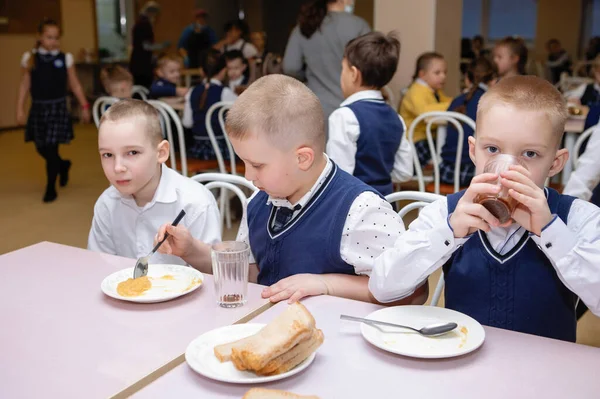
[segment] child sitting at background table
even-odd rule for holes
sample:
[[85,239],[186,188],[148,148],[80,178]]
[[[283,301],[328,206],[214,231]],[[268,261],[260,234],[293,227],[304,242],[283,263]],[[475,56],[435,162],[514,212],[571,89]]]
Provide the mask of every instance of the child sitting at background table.
[[571,91],[564,94],[569,103],[574,103],[586,106],[591,106],[600,104],[600,55],[594,59],[593,68],[594,83],[583,84]]
[[515,37],[507,37],[497,42],[493,50],[493,60],[496,65],[498,73],[500,79],[520,75],[525,75],[528,55],[528,50],[523,39]]
[[342,170],[353,175],[380,192],[384,196],[393,193],[392,177],[399,182],[410,180],[413,174],[413,155],[408,141],[404,138],[405,132],[404,122],[394,109],[384,101],[381,90],[392,78],[396,72],[400,50],[400,43],[395,36],[372,32],[352,40],[346,46],[342,63],[341,86],[345,101],[329,116],[329,136],[327,146],[327,154]]
[[[247,179],[252,181],[260,190],[249,200],[247,216],[241,223],[238,240],[250,244],[250,281],[269,286],[263,290],[262,296],[274,302],[285,300],[296,301],[306,296],[326,294],[366,301],[374,301],[367,288],[369,275],[374,259],[387,248],[391,248],[404,228],[402,222],[389,203],[370,187],[342,170],[324,154],[326,138],[324,114],[318,98],[301,82],[283,75],[269,75],[256,81],[241,95],[228,113],[227,132],[236,153],[245,163]],[[167,224],[162,226],[156,238],[161,240],[166,230],[170,235],[159,251],[180,256],[194,267],[198,262],[196,253],[204,247],[201,239],[180,226],[174,227]],[[427,296],[425,287],[403,303],[423,303]]]
[[248,84],[248,73],[247,62],[240,50],[232,50],[224,53],[227,67],[228,86],[234,93],[239,94],[239,91],[243,91]]
[[[404,96],[400,105],[399,112],[405,122],[407,127],[410,127],[414,120],[420,115],[427,112],[436,111],[446,111],[450,103],[450,98],[443,93],[443,88],[445,84],[447,71],[447,64],[442,55],[434,52],[429,52],[420,55],[417,59],[413,82]],[[431,155],[426,136],[426,123],[422,122],[415,127],[413,139],[418,158],[421,165],[426,165],[431,159]]]
[[[468,91],[455,98],[449,106],[448,111],[463,113],[474,121],[476,120],[477,108],[479,101],[482,96],[495,81],[497,77],[494,66],[491,61],[484,57],[480,57],[471,62],[468,67],[465,77],[468,89]],[[449,123],[447,127],[447,133],[446,140],[442,148],[441,155],[442,160],[439,165],[440,173],[440,182],[447,184],[454,184],[454,176],[458,143],[458,132],[454,124]],[[468,138],[472,136],[474,132],[469,126],[463,123],[462,125],[464,136],[463,135],[462,153],[460,166],[459,183],[460,187],[469,185],[475,173],[475,166],[469,156],[469,151]]]
[[[234,102],[238,96],[229,88],[223,86],[227,71],[225,58],[218,50],[210,49],[201,55],[201,64],[206,78],[204,82],[190,89],[185,97],[185,106],[182,121],[183,126],[191,130],[193,137],[193,142],[188,151],[190,157],[205,160],[217,159],[206,129],[206,114],[212,105],[221,101]],[[218,112],[213,112],[211,124],[223,157],[227,159],[229,154],[222,129],[218,119]]]
[[171,55],[163,55],[158,61],[156,71],[157,78],[152,84],[150,88],[150,97],[155,99],[163,97],[183,97],[188,93],[188,88],[184,87],[177,87],[180,82],[182,61],[179,57]]
[[132,97],[133,81],[133,76],[127,69],[119,65],[115,64],[103,68],[100,73],[100,78],[103,86],[107,94],[113,97],[124,99]]
[[[88,241],[88,249],[95,251],[132,258],[144,257],[153,249],[153,240],[157,230],[166,221],[173,220],[183,208],[187,213],[180,223],[205,243],[209,244],[220,241],[220,217],[214,197],[204,186],[176,172],[164,165],[169,155],[169,143],[163,139],[158,112],[154,107],[140,100],[126,99],[114,104],[105,112],[100,121],[98,135],[99,152],[104,173],[111,186],[102,193],[94,206],[94,215]],[[200,255],[196,259],[198,267],[210,267],[210,247],[198,245]],[[156,253],[151,260],[155,263],[184,264],[180,258]]]
[[[501,80],[484,95],[479,102],[476,135],[469,138],[469,153],[476,167],[476,175],[468,189],[439,200],[424,208],[406,232],[395,243],[394,248],[386,251],[376,260],[369,284],[370,291],[379,301],[394,301],[411,294],[417,286],[438,268],[443,267],[445,283],[445,306],[468,315],[485,325],[574,342],[576,338],[575,306],[579,297],[596,315],[600,315],[600,209],[594,205],[543,187],[545,180],[559,173],[568,159],[568,150],[559,148],[567,115],[566,104],[560,93],[548,81],[532,76],[516,76]],[[502,224],[477,199],[478,195],[498,195],[500,188],[495,182],[500,178],[501,185],[509,189],[507,194],[518,203],[508,222]],[[502,174],[483,173],[485,165],[498,154],[508,154],[516,157],[522,165],[513,165]]]

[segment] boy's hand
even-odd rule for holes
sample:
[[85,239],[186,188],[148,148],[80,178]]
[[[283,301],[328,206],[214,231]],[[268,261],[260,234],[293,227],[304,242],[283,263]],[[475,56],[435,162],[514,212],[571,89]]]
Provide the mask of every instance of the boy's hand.
[[169,237],[165,241],[159,248],[158,251],[160,253],[177,256],[181,258],[187,257],[193,245],[193,238],[188,229],[181,225],[173,226],[167,223],[160,227],[159,231],[155,237],[154,244],[155,245],[164,238],[165,232],[169,233]]
[[474,177],[469,187],[458,203],[450,218],[449,222],[454,232],[455,238],[462,238],[473,233],[479,229],[489,233],[491,226],[496,227],[500,225],[498,219],[491,214],[487,209],[480,204],[473,202],[477,195],[482,194],[486,194],[495,195],[499,193],[501,187],[488,183],[497,180],[498,175],[490,173],[484,173]]
[[502,184],[509,189],[509,195],[520,203],[513,213],[512,217],[517,223],[538,236],[540,236],[543,228],[551,222],[552,216],[547,201],[544,190],[536,185],[531,179],[531,173],[521,165],[512,165],[510,170],[502,173]]
[[328,287],[324,279],[321,275],[313,274],[297,274],[283,279],[269,287],[265,288],[261,294],[263,298],[268,298],[274,303],[288,299],[288,303],[294,303],[307,296],[325,295],[329,292]]

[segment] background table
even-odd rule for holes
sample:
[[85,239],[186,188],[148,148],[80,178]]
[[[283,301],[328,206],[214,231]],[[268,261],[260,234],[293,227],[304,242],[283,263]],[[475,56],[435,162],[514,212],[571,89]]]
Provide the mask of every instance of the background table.
[[[281,381],[260,385],[269,388],[282,389],[297,393],[318,395],[321,399],[354,398],[500,398],[560,398],[597,399],[600,394],[600,379],[595,375],[600,362],[600,349],[486,327],[486,343],[477,351],[459,358],[440,360],[420,360],[394,355],[370,345],[362,338],[358,324],[338,320],[341,313],[364,317],[380,307],[375,305],[326,296],[308,298],[304,303],[314,315],[318,327],[324,331],[325,339],[313,364],[300,374]],[[216,382],[197,374],[183,363],[133,396],[137,398],[241,398],[250,387]],[[284,310],[285,304],[278,304],[256,318],[251,322],[267,322]]]
[[268,302],[260,299],[261,286],[249,284],[249,303],[237,309],[223,309],[216,304],[212,276],[206,274],[203,286],[194,292],[172,301],[156,304],[141,304],[124,302],[107,297],[100,291],[101,280],[111,273],[134,265],[135,260],[108,255],[45,242],[0,256],[0,268],[3,277],[0,281],[0,312],[2,319],[0,330],[0,398],[106,398],[118,393],[183,353],[191,340],[203,332],[232,323]]

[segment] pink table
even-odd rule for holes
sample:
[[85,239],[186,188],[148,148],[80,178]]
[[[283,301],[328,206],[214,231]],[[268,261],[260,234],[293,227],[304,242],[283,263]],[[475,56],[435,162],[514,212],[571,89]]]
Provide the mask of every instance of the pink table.
[[[324,331],[325,341],[312,365],[303,372],[280,382],[265,384],[264,387],[288,390],[300,394],[315,394],[322,399],[339,398],[478,398],[562,398],[600,398],[600,380],[596,375],[600,360],[600,349],[567,343],[486,327],[486,342],[478,351],[460,358],[441,360],[422,360],[406,358],[388,353],[368,344],[362,337],[358,325],[338,320],[341,313],[359,316],[365,316],[379,307],[369,304],[324,296],[307,299],[304,303],[314,315],[318,327]],[[182,364],[140,391],[134,398],[241,398],[250,387],[215,382],[193,372],[186,364]],[[284,309],[284,304],[278,304],[250,322],[267,322]]]
[[0,398],[106,398],[116,394],[183,353],[189,342],[202,333],[220,326],[231,324],[265,303],[260,297],[261,286],[251,284],[249,288],[249,304],[238,309],[223,309],[216,305],[212,276],[206,276],[205,285],[193,293],[169,302],[154,304],[137,304],[118,301],[104,295],[100,289],[100,283],[107,275],[134,264],[133,260],[45,242],[0,256],[0,312],[2,320],[0,326]]

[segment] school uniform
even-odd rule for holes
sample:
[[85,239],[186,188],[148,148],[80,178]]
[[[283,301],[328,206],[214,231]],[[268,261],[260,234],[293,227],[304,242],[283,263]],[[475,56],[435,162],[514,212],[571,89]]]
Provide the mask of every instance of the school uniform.
[[224,45],[222,49],[223,53],[234,50],[238,50],[241,51],[245,59],[249,59],[254,58],[258,56],[258,51],[255,46],[251,43],[247,42],[243,39],[239,38],[235,43],[228,45]]
[[[414,120],[420,115],[426,112],[437,111],[446,111],[451,102],[451,98],[447,96],[440,90],[434,90],[422,79],[418,78],[411,84],[400,105],[399,112],[407,126],[410,127]],[[431,159],[431,155],[427,141],[426,130],[426,123],[422,122],[415,127],[413,139],[416,151],[421,165],[427,164]]]
[[369,275],[374,261],[386,249],[391,247],[404,228],[401,220],[388,203],[372,188],[340,169],[337,165],[327,158],[326,166],[310,190],[297,203],[292,204],[286,199],[270,197],[265,191],[259,191],[249,200],[247,216],[242,219],[237,240],[249,244],[251,250],[250,263],[256,263],[259,269],[258,284],[269,285],[294,274],[305,273],[317,274],[332,273],[355,275]]
[[[458,132],[454,124],[448,123],[446,139],[441,154],[442,161],[439,166],[441,182],[447,184],[454,184],[454,175],[456,156],[458,145]],[[469,151],[468,138],[475,133],[467,124],[461,124],[463,129],[463,134],[462,151],[460,167],[460,185],[465,186],[469,185],[475,173],[475,167],[469,156]],[[462,94],[454,99],[448,108],[448,111],[453,111],[458,107],[463,105],[467,106],[465,114],[473,120],[476,120],[478,102],[488,88],[486,84],[479,84],[473,95],[469,101],[466,100],[467,93]]]
[[589,106],[596,105],[600,104],[600,84],[597,82],[590,84],[584,84],[571,91],[564,94],[567,99],[571,98],[575,98],[579,99],[582,105]]
[[585,201],[590,201],[600,207],[600,164],[598,161],[598,154],[600,154],[600,129],[596,128],[590,137],[585,150],[580,157],[575,171],[571,173],[570,177],[564,189],[564,194],[573,196],[581,199]]
[[230,80],[228,86],[229,87],[231,91],[235,93],[235,89],[240,86],[244,86],[248,85],[249,79],[246,75],[243,75],[239,78],[234,80]]
[[[162,225],[171,221],[184,209],[186,214],[179,224],[188,229],[193,237],[207,244],[211,244],[220,241],[221,237],[219,212],[214,196],[202,185],[180,174],[163,164],[161,168],[161,179],[152,200],[143,207],[138,206],[133,197],[123,195],[113,186],[106,189],[98,199],[94,208],[94,215],[88,239],[88,249],[94,251],[137,259],[148,254],[152,249],[155,236]],[[152,258],[152,263],[169,264],[186,264],[180,257],[157,253]]]
[[527,231],[516,223],[506,228],[493,228],[488,234],[480,231],[463,238],[455,238],[448,221],[464,191],[449,196],[426,207],[396,243],[394,249],[385,252],[376,262],[368,285],[376,299],[386,302],[396,300],[411,294],[417,285],[442,266],[445,273],[446,307],[466,313],[483,324],[568,341],[574,341],[576,328],[575,305],[578,296],[595,314],[600,315],[600,281],[597,277],[600,273],[600,209],[591,204],[546,188],[546,196],[553,219],[542,231],[539,237]]
[[163,97],[173,97],[177,96],[177,91],[176,93],[177,85],[167,80],[162,78],[157,78],[159,79],[154,80],[150,88],[149,93],[151,98],[156,99]]
[[359,179],[374,188],[384,196],[392,193],[393,189],[392,180],[403,182],[411,179],[413,174],[413,161],[411,148],[407,140],[404,136],[406,129],[401,117],[384,100],[380,91],[374,90],[365,90],[354,94],[347,98],[336,111],[329,116],[329,137],[327,145],[327,154],[341,169]]
[[[215,159],[216,155],[208,135],[205,122],[207,112],[213,104],[222,101],[234,102],[238,97],[228,87],[224,87],[222,83],[216,79],[211,79],[209,84],[201,84],[196,86],[189,90],[185,97],[185,104],[182,122],[183,126],[191,129],[193,137],[193,141],[192,145],[188,147],[188,156],[199,159],[208,160]],[[229,154],[222,129],[218,120],[218,112],[214,112],[211,119],[211,126],[215,135],[221,152],[224,158],[228,159]],[[204,107],[200,110],[200,101],[203,94],[207,89],[208,91]]]

